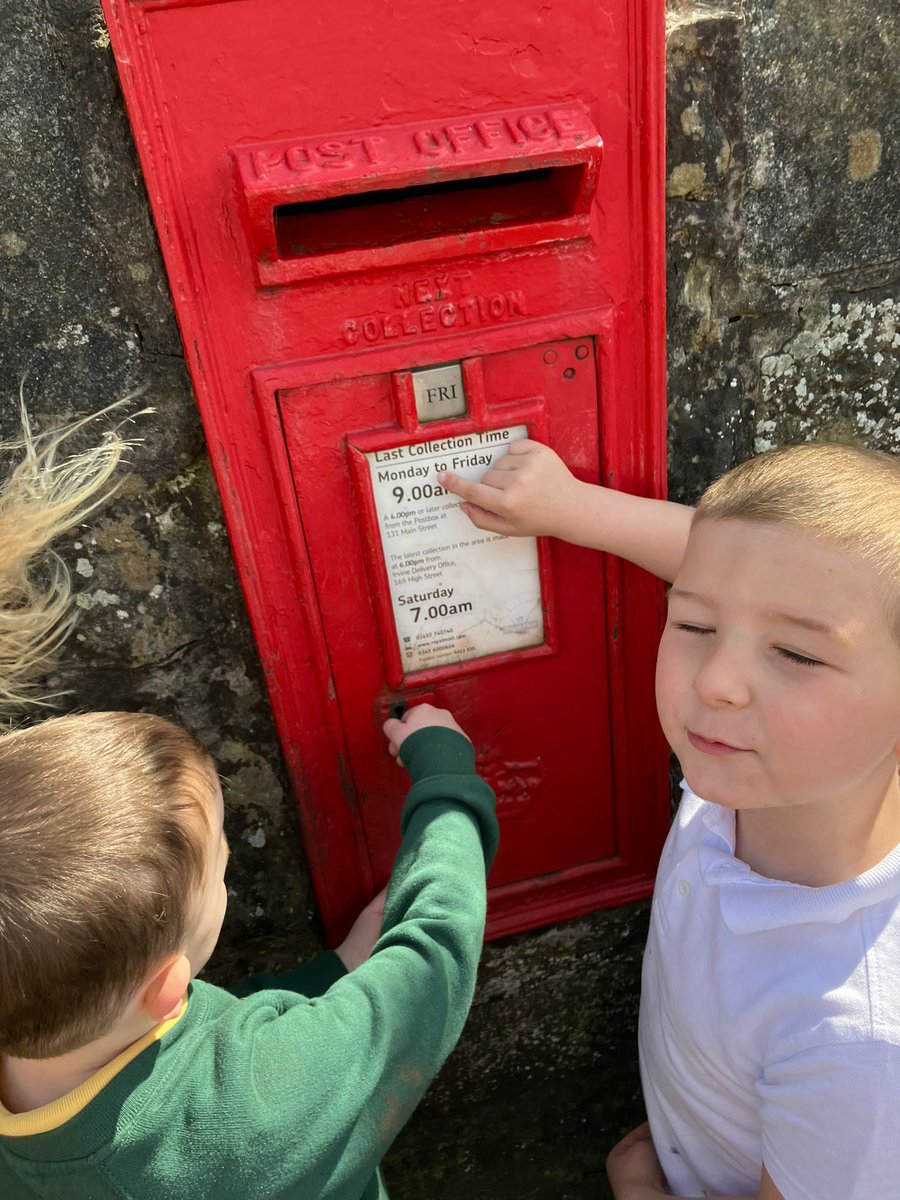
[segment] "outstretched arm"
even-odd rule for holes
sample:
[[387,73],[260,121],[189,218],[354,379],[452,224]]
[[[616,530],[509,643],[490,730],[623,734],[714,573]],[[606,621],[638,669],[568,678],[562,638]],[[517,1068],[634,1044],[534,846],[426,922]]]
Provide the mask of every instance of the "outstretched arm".
[[512,443],[508,454],[496,463],[477,483],[444,471],[439,477],[441,485],[464,501],[461,507],[476,527],[510,536],[554,536],[573,543],[616,554],[671,582],[683,558],[693,512],[689,507],[665,501],[639,497],[577,480],[553,450],[537,441],[523,440]]
[[[386,886],[362,910],[342,943],[334,949],[280,973],[259,973],[228,988],[229,992],[239,998],[270,989],[294,991],[311,998],[324,995],[334,982],[347,973],[352,972],[369,959],[382,928],[387,890]],[[406,739],[421,728],[446,728],[466,736],[450,713],[426,704],[410,708],[402,719],[390,718],[383,724],[390,754],[402,764],[400,749]]]
[[[232,1078],[240,1080],[248,1098],[241,1110],[246,1143],[261,1147],[270,1192],[342,1200],[370,1194],[372,1173],[459,1037],[474,990],[484,928],[487,872],[497,847],[498,832],[492,791],[475,773],[475,750],[448,712],[422,704],[384,725],[391,752],[402,761],[412,780],[401,815],[402,838],[385,901],[381,932],[368,960],[335,981],[325,994],[314,999],[271,990],[237,1004],[232,1018],[240,1035],[230,1039]],[[246,1195],[245,1179],[229,1177],[220,1200]],[[208,1134],[214,1145],[220,1130],[210,1124]]]

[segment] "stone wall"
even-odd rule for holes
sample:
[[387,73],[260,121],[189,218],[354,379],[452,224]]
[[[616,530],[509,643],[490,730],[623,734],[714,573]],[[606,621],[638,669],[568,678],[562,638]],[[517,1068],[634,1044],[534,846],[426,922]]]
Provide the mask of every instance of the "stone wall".
[[670,9],[667,153],[670,471],[673,498],[693,500],[711,476],[755,451],[821,436],[892,451],[900,448],[898,298],[900,271],[900,49],[896,7],[890,0],[871,0],[859,6],[798,0],[732,0],[726,4],[676,3]]
[[[19,0],[0,21],[0,316],[0,423],[9,433],[20,379],[38,425],[91,410],[140,385],[157,413],[139,420],[129,473],[115,502],[64,550],[80,586],[81,625],[55,682],[69,690],[68,707],[146,708],[182,721],[210,746],[227,781],[231,908],[210,975],[216,980],[314,952],[320,938],[274,731],[224,531],[107,39],[93,0]],[[900,438],[897,313],[900,275],[900,168],[896,0],[847,7],[843,0],[699,0],[670,4],[667,171],[671,484],[674,497],[692,501],[710,478],[756,448],[822,435],[894,450]],[[605,1196],[602,1155],[619,1133],[641,1119],[633,1027],[647,906],[638,905],[488,946],[475,1007],[462,1043],[388,1160],[388,1173],[395,1198],[579,1200]]]

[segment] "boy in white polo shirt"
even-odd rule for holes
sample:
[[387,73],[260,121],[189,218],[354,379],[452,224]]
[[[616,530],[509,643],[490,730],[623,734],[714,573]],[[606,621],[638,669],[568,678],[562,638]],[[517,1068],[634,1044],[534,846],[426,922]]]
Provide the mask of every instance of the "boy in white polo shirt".
[[640,1054],[648,1123],[628,1136],[609,1154],[607,1169],[617,1200],[648,1200],[665,1195],[772,1200],[881,1200],[900,1196],[900,789],[900,462],[883,454],[832,445],[807,445],[771,452],[738,467],[706,491],[696,511],[584,485],[545,446],[522,441],[477,484],[445,477],[477,526],[507,534],[550,534],[619,554],[674,582],[658,658],[657,699],[661,723],[688,782],[659,867],[642,983]]

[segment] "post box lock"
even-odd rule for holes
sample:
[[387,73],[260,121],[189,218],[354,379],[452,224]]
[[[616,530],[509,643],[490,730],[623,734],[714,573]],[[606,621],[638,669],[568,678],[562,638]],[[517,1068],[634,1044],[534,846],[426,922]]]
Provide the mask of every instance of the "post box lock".
[[411,708],[424,703],[439,707],[440,703],[432,690],[414,689],[410,691],[388,693],[380,697],[376,705],[376,711],[379,725],[389,718],[401,719]]

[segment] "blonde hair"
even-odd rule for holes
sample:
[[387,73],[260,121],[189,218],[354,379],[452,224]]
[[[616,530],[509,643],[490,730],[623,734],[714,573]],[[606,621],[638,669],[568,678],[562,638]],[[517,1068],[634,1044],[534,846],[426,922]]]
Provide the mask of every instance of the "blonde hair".
[[111,496],[110,480],[127,445],[114,428],[106,430],[100,440],[86,449],[69,452],[72,440],[94,420],[133,398],[128,397],[100,413],[80,419],[43,436],[34,434],[21,396],[21,437],[0,443],[0,456],[19,460],[0,483],[0,717],[14,714],[27,704],[45,704],[50,698],[41,692],[40,680],[54,664],[60,646],[71,631],[76,615],[72,605],[70,573],[62,559],[50,548],[55,539],[91,514]]
[[787,526],[807,533],[868,563],[884,579],[889,618],[900,641],[900,460],[881,452],[837,444],[808,443],[769,451],[743,463],[712,484],[701,497],[693,520],[733,518]]
[[208,867],[215,768],[207,751],[186,730],[153,715],[111,712],[63,716],[0,738],[0,1054],[31,1058],[53,1057],[89,1043],[110,1028],[150,971],[183,949],[188,922]]

